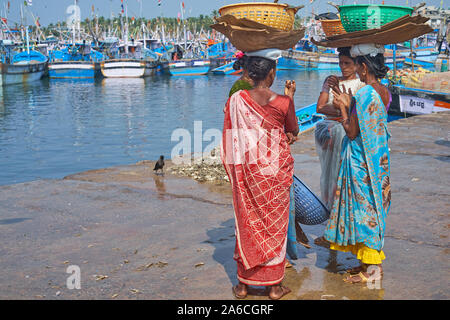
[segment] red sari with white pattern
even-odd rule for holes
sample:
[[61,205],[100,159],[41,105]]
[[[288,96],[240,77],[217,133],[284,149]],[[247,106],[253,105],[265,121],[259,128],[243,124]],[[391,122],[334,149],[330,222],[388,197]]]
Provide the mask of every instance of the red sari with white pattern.
[[260,106],[252,99],[247,90],[236,92],[226,103],[222,145],[222,160],[232,185],[234,210],[236,223],[236,242],[234,258],[237,262],[238,280],[248,285],[263,286],[275,285],[281,282],[284,276],[287,235],[289,216],[290,187],[293,181],[294,160],[291,154],[285,131],[287,124],[287,119],[296,119],[291,112],[295,112],[292,100],[288,97],[279,95],[265,106]]

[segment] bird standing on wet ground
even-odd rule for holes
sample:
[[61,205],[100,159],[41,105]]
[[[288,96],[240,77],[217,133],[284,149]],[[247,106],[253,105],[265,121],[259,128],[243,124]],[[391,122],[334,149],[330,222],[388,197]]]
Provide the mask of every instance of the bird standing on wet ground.
[[159,159],[156,163],[154,169],[154,170],[157,175],[159,170],[160,170],[162,174],[164,173],[163,169],[165,164],[164,161],[164,157],[162,154]]

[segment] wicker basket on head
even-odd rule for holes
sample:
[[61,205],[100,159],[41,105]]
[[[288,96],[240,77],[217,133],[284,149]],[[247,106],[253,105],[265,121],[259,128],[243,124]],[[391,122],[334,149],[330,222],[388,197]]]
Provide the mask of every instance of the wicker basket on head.
[[329,37],[342,34],[345,34],[346,32],[344,28],[340,19],[335,19],[337,20],[321,20],[322,28],[326,36]]
[[223,16],[229,14],[234,16],[237,18],[246,18],[257,22],[280,30],[287,31],[293,30],[295,18],[298,8],[293,8],[286,4],[258,2],[254,2],[250,3],[243,3],[228,5],[221,8],[219,10],[220,15]]

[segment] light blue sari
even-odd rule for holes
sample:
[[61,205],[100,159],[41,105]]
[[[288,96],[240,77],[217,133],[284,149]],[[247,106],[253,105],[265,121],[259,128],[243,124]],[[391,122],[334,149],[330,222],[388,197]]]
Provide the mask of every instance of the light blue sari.
[[333,205],[324,235],[326,240],[341,246],[361,244],[373,249],[380,251],[384,246],[385,219],[389,211],[391,194],[390,189],[390,159],[388,145],[389,133],[387,129],[387,112],[381,98],[372,86],[367,85],[358,91],[355,96],[357,113],[360,133],[354,140],[344,137],[341,154],[342,158]]

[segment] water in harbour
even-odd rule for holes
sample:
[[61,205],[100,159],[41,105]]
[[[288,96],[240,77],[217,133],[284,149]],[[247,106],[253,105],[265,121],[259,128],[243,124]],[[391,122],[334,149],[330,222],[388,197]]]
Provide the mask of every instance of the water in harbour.
[[[45,79],[26,85],[13,85],[0,88],[0,185],[12,184],[46,178],[61,178],[67,175],[82,171],[138,162],[142,160],[155,160],[162,154],[170,158],[171,150],[179,141],[171,141],[172,132],[178,128],[184,128],[193,133],[194,121],[202,121],[203,132],[211,128],[223,129],[223,108],[226,101],[228,92],[237,77],[216,75],[189,77],[171,77],[158,75],[144,79],[103,79],[82,81]],[[298,83],[295,99],[296,108],[316,102],[323,81],[331,72],[303,71],[279,71],[273,89],[282,94],[285,80],[294,79]]]

